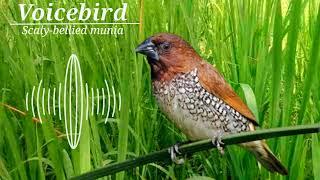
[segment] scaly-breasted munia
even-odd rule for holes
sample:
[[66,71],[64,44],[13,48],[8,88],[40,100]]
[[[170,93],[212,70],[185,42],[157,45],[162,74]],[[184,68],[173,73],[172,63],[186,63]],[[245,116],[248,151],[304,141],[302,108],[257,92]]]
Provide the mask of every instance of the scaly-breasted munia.
[[[147,39],[137,47],[136,52],[146,55],[149,64],[151,68],[151,75],[152,79],[153,93],[158,103],[160,108],[175,125],[192,141],[211,138],[219,148],[221,143],[220,139],[222,134],[234,133],[238,133],[246,131],[254,131],[257,124],[254,116],[250,110],[224,79],[217,69],[202,59],[194,49],[185,41],[180,37],[176,35],[165,33],[160,33]],[[268,147],[264,140],[242,143],[241,145],[252,152],[260,163],[271,172],[276,172],[285,175],[289,172],[273,154]]]

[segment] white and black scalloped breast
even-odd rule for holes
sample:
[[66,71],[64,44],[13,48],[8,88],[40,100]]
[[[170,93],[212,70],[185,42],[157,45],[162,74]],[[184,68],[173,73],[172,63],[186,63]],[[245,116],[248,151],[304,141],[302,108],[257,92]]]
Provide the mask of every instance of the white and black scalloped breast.
[[170,82],[165,82],[153,81],[153,92],[161,110],[166,114],[169,119],[175,123],[177,127],[181,129],[183,133],[187,135],[189,139],[194,140],[212,138],[217,131],[221,131],[225,133],[236,133],[249,130],[249,121],[242,115],[217,97],[207,91],[201,86],[197,72],[197,69],[195,69],[189,73],[176,75]]

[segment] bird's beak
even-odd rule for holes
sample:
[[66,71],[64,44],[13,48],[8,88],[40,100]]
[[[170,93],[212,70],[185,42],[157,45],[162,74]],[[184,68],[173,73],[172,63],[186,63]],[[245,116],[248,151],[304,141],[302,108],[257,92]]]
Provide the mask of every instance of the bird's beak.
[[149,38],[147,39],[138,46],[135,50],[138,54],[139,53],[146,55],[149,59],[150,58],[153,60],[157,60],[158,62],[159,58],[159,54],[157,53],[155,44],[151,41],[151,38]]

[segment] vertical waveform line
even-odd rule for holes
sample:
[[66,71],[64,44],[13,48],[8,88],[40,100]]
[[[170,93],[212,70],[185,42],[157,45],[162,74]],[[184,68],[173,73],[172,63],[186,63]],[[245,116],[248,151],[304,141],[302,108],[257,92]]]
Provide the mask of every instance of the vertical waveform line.
[[46,115],[45,110],[44,104],[45,90],[46,92],[45,88],[43,88],[42,95],[42,110],[44,115]]
[[114,117],[116,106],[116,97],[115,93],[114,86],[112,86],[112,90],[114,102],[113,103],[113,108],[112,117]]
[[104,88],[102,88],[102,99],[103,97],[102,101],[103,99],[102,110],[102,115],[104,115],[105,103],[105,95]]
[[55,98],[56,94],[56,88],[54,88],[53,93],[53,112],[55,117],[56,113],[56,109],[55,104],[55,100],[56,96]]
[[120,112],[121,108],[121,93],[119,91],[119,97],[118,95],[119,99],[119,107],[118,108]]
[[35,86],[33,86],[31,98],[31,105],[33,116],[33,117],[37,117],[35,116],[34,107],[34,96]]
[[41,80],[38,87],[37,96],[37,111],[39,118],[41,124],[42,122],[40,111],[39,104],[40,90],[42,84],[42,80]]
[[72,90],[73,70],[74,59],[73,56],[70,57],[71,59],[70,73],[69,78],[69,123],[70,127],[69,128],[71,143],[71,149],[74,145],[73,137],[72,134],[73,136],[72,121]]
[[77,58],[75,58],[73,65],[74,66],[75,74],[75,87],[76,91],[75,100],[76,101],[75,106],[75,123],[74,127],[75,125],[74,136],[74,145],[73,143],[74,148],[73,149],[78,145],[76,145],[77,141],[78,125],[78,81],[77,83],[78,79],[78,75],[77,62]]
[[88,86],[87,82],[85,86],[86,88],[86,120],[88,120],[89,108],[89,93]]
[[[70,57],[68,62],[67,64],[65,76],[64,87],[64,92],[63,97],[64,95],[63,99],[64,109],[63,108],[64,112],[65,128],[68,142],[71,147],[73,143],[72,142],[72,135],[71,138],[69,136],[68,126],[67,117],[67,109],[66,105],[67,93],[67,88],[68,72],[69,68],[71,61],[72,63],[72,58]],[[72,134],[72,132],[70,133]],[[71,74],[72,76],[72,73]],[[60,95],[59,96],[60,98]]]
[[91,114],[93,117],[94,111],[94,91],[92,87],[91,90],[91,95],[92,95],[91,99],[92,97],[91,102]]
[[26,95],[25,106],[26,104],[26,109],[28,112],[28,100],[29,92],[27,92]]
[[59,118],[60,122],[62,119],[61,115],[62,117],[61,112],[61,83],[59,83],[58,98],[58,104],[59,114]]
[[48,107],[47,108],[49,116],[51,112],[50,111],[50,98],[51,94],[49,93],[51,93],[51,89],[49,87],[48,90],[48,103],[47,101],[48,106],[47,104]]
[[99,90],[98,87],[96,90],[97,94],[97,109],[96,113],[98,116],[99,110],[99,101],[100,97],[99,94]]
[[105,79],[105,83],[107,88],[108,104],[108,107],[106,116],[105,123],[107,123],[110,110],[110,93],[108,84],[106,80]]
[[83,91],[82,76],[81,71],[80,64],[76,56],[76,61],[75,61],[78,68],[77,69],[79,70],[80,84],[80,95],[81,93],[80,104],[81,109],[80,116],[80,123],[78,137],[74,148],[76,148],[79,143],[81,135],[82,126],[83,116]]

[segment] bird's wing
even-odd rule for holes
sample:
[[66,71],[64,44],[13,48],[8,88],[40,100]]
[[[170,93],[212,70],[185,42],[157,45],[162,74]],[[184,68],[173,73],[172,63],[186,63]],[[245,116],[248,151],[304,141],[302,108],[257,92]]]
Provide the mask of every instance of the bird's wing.
[[254,116],[251,111],[247,106],[241,99],[233,90],[230,85],[229,85],[218,71],[210,64],[205,62],[201,62],[198,67],[199,79],[202,86],[209,92],[213,94],[222,100],[241,114],[247,118],[252,121],[253,124],[258,125],[258,124]]

